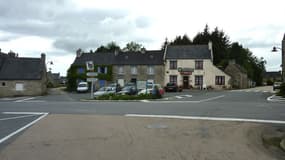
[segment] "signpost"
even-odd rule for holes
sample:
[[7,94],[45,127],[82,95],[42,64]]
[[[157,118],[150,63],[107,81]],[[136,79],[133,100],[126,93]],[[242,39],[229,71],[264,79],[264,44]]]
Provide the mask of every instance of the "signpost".
[[93,61],[87,61],[86,63],[86,67],[87,71],[90,71],[86,73],[88,74],[87,75],[88,79],[87,77],[87,82],[91,82],[91,91],[90,98],[93,99],[94,97],[93,89],[94,87],[94,82],[95,82],[99,79],[95,78],[98,74],[97,72],[94,72],[94,66]]

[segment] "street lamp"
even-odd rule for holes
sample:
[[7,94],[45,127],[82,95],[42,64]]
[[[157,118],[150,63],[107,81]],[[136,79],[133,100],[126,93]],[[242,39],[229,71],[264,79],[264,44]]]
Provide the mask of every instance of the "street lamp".
[[[48,61],[46,64],[46,65],[51,64],[49,65],[53,65],[53,61]],[[52,69],[53,68],[49,68],[50,73]]]
[[[280,65],[281,69],[281,74],[282,82],[285,82],[285,65],[284,67],[285,63],[284,65],[285,61],[284,63],[285,59],[284,61],[285,55],[284,57],[285,52],[284,54],[285,51],[284,50],[285,48],[283,48],[283,49],[279,47],[273,46],[272,51],[272,52],[276,52],[281,51],[281,67]],[[284,38],[282,42],[282,48],[284,44],[283,45],[284,42]],[[284,37],[285,39],[285,36]]]

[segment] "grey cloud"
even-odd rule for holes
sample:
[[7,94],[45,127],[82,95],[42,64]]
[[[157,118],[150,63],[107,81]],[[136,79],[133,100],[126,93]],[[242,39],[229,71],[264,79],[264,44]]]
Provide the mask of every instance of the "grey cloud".
[[149,18],[145,17],[138,17],[136,20],[136,26],[140,28],[144,28],[149,27],[150,23],[151,25],[151,20]]
[[13,33],[25,35],[29,35],[49,38],[55,40],[54,47],[68,51],[68,52],[73,51],[78,48],[95,48],[102,44],[112,41],[122,41],[127,37],[129,41],[133,40],[135,41],[139,39],[143,40],[145,39],[135,35],[136,29],[147,27],[152,23],[145,17],[141,17],[134,19],[129,18],[128,12],[123,10],[93,9],[76,10],[72,3],[70,1],[52,0],[47,1],[45,0],[10,0],[8,1],[0,1],[0,22],[0,30]]

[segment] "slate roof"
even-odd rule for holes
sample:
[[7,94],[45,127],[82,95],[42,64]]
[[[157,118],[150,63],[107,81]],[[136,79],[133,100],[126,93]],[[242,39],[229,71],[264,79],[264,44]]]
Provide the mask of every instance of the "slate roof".
[[145,53],[139,52],[119,52],[116,56],[115,53],[83,53],[80,57],[76,57],[76,58],[72,65],[85,65],[86,61],[88,61],[92,60],[94,64],[99,65],[163,65],[163,54],[164,54],[162,50],[155,50],[151,51],[145,51]]
[[165,58],[168,59],[211,59],[211,52],[208,47],[208,45],[170,45],[168,46],[167,47],[166,54]]
[[152,51],[145,51],[145,53],[137,52],[122,52],[115,56],[114,63],[116,65],[163,65],[163,55],[164,55],[163,51],[158,50],[154,50]]
[[114,53],[83,53],[80,57],[76,57],[75,62],[74,60],[73,65],[85,65],[86,63],[86,61],[93,61],[94,64],[101,65],[109,65],[113,64],[114,58]]
[[42,78],[42,74],[44,70],[45,64],[42,60],[41,58],[26,58],[10,57],[3,54],[1,55],[0,56],[0,80],[39,80]]

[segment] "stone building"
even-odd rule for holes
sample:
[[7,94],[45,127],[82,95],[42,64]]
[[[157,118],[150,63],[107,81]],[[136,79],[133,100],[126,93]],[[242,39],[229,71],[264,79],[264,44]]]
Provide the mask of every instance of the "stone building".
[[237,64],[236,64],[234,60],[230,61],[228,66],[226,67],[224,71],[231,76],[231,84],[233,88],[241,89],[248,88],[249,86],[249,80],[247,75],[247,71],[244,68]]
[[8,54],[0,53],[0,97],[17,96],[36,96],[45,94],[47,90],[46,88],[47,82],[46,70],[45,61],[45,54],[41,54],[41,58],[26,58],[18,57],[16,53],[10,52]]
[[132,52],[123,52],[116,54],[114,59],[113,74],[114,79],[122,86],[127,82],[133,82],[137,83],[142,82],[157,83],[163,85],[164,83],[164,65],[163,58],[164,54],[163,51],[159,50],[152,50],[154,51]]

